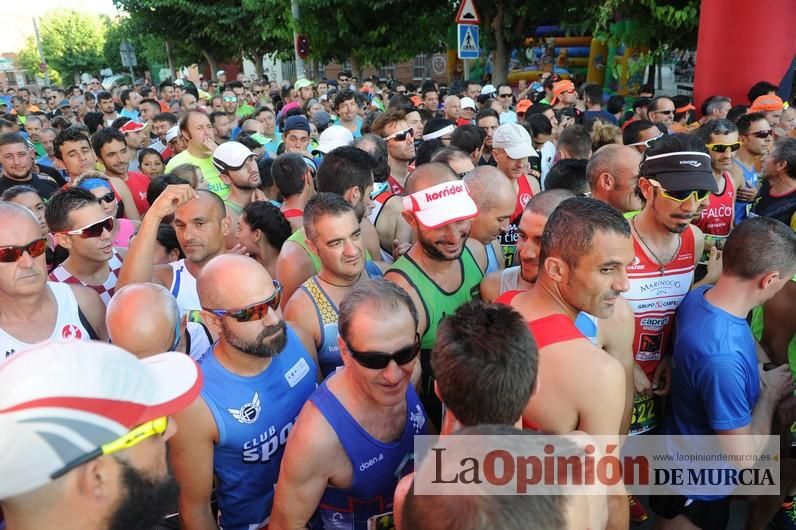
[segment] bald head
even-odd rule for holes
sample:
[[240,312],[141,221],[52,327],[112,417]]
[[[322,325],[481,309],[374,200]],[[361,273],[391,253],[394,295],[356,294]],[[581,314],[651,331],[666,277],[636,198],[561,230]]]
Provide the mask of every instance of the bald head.
[[505,174],[495,167],[487,165],[478,167],[467,174],[463,179],[467,186],[473,199],[476,203],[480,211],[488,210],[502,198],[509,197],[512,203],[516,195],[512,182]]
[[560,204],[566,200],[577,196],[571,190],[557,189],[547,190],[536,195],[529,200],[525,207],[525,211],[546,217],[549,217],[558,206]]
[[456,175],[452,169],[445,164],[436,162],[420,165],[410,176],[407,181],[406,186],[407,194],[412,194],[418,191],[426,189],[435,185],[450,181],[456,180]]
[[[38,226],[38,221],[33,212],[25,207],[13,202],[0,201],[0,224],[11,228],[15,227],[14,222],[31,222]],[[0,242],[0,246],[4,243]]]
[[590,188],[591,196],[609,204],[623,212],[641,209],[641,203],[635,193],[642,156],[639,152],[631,147],[617,144],[609,144],[596,151],[587,164],[586,173]]
[[200,301],[203,308],[216,309],[239,309],[263,300],[272,295],[274,291],[272,279],[266,270],[256,261],[250,257],[233,254],[222,254],[210,260],[202,269],[197,282],[197,288]]
[[588,180],[592,191],[598,183],[599,176],[604,173],[616,174],[621,172],[621,168],[633,166],[637,169],[640,165],[642,156],[638,151],[628,146],[616,144],[608,144],[596,151],[589,160],[586,170]]
[[141,358],[167,351],[175,341],[177,325],[180,319],[179,309],[176,300],[166,288],[154,283],[134,283],[126,286],[116,292],[109,302],[106,312],[106,324],[112,343],[131,352]]

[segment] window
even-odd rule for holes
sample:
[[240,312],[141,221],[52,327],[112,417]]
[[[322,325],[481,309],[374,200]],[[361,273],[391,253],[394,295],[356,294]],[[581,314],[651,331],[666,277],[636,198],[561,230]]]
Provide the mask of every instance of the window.
[[396,73],[396,68],[395,64],[382,67],[378,70],[378,75],[380,79],[395,79]]
[[413,68],[412,68],[414,80],[424,80],[429,77],[428,56],[424,54],[416,56],[413,61]]

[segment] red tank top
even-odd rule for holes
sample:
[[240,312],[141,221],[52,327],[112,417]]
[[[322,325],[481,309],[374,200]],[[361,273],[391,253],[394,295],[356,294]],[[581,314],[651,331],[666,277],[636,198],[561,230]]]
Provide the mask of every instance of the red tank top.
[[405,192],[404,186],[399,183],[391,174],[387,179],[387,182],[393,194],[398,195],[403,195]]
[[[544,348],[558,343],[576,339],[587,339],[576,327],[573,321],[563,314],[553,314],[528,322],[529,329],[536,343],[537,349],[540,351]],[[511,302],[515,296],[523,292],[516,290],[514,291],[507,291],[498,297],[494,302],[511,306]],[[539,426],[523,417],[523,429],[541,430]],[[537,391],[541,382],[537,381]]]
[[532,197],[534,193],[527,175],[522,175],[517,179],[519,188],[517,194],[514,213],[513,211],[509,225],[506,231],[500,234],[499,240],[504,256],[504,261],[506,269],[514,265],[514,255],[516,252],[516,245],[519,238],[518,226],[525,206]]
[[285,218],[291,218],[302,217],[303,215],[303,210],[295,208],[291,208],[293,209],[289,209],[282,211],[282,212]]
[[670,263],[666,264],[662,274],[659,264],[647,255],[646,251],[634,235],[633,239],[635,257],[627,269],[627,273],[630,289],[623,295],[634,311],[635,325],[633,344],[635,360],[651,379],[660,361],[662,354],[670,352],[670,338],[676,310],[690,289],[693,280],[695,266],[693,229],[688,228],[681,236],[681,244],[678,253]]
[[704,234],[716,236],[727,237],[731,230],[734,217],[734,207],[735,191],[731,177],[730,172],[724,172],[723,175],[725,182],[724,191],[720,194],[711,194],[709,204],[703,210],[700,218],[694,223]]

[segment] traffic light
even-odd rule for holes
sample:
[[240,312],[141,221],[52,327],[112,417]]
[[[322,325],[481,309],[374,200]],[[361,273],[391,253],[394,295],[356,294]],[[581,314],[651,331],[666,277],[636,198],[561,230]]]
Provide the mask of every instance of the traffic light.
[[310,52],[310,47],[309,42],[307,37],[303,35],[297,35],[296,40],[296,47],[298,55],[301,59],[308,59]]

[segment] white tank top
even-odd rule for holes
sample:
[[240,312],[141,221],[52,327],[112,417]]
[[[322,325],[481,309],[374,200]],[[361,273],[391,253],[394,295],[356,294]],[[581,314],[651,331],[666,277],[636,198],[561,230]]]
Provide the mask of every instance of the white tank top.
[[190,310],[201,310],[201,305],[198,296],[196,281],[185,265],[185,259],[180,260],[169,264],[173,268],[172,282],[170,290],[177,302],[181,315]]
[[520,276],[520,266],[505,267],[501,272],[500,281],[500,287],[499,296],[506,292],[518,289],[518,280]]
[[[81,321],[77,300],[69,284],[48,281],[47,286],[53,294],[57,305],[57,313],[56,322],[50,335],[42,340],[60,341],[69,340],[91,340],[89,332]],[[0,349],[3,353],[3,359],[18,351],[23,350],[36,343],[27,343],[19,340],[0,328]]]

